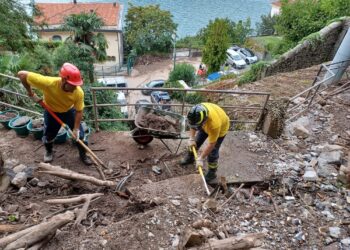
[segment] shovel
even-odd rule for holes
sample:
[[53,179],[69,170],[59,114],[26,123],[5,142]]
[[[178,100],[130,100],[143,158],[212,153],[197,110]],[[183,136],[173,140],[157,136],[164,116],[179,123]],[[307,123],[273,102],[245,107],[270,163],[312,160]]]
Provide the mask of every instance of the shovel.
[[[207,184],[205,180],[202,168],[202,166],[198,166],[198,170],[202,178],[206,191],[208,196],[210,196],[210,192],[208,188]],[[196,161],[197,159],[197,152],[194,146],[192,146],[192,151],[194,155],[195,159]]]

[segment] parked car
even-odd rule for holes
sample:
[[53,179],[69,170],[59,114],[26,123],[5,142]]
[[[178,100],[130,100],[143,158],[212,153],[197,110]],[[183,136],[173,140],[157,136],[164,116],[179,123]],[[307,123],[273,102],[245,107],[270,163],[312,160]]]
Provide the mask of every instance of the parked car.
[[229,49],[236,51],[237,51],[241,48],[237,45],[233,44],[232,47],[231,45]]
[[118,91],[117,94],[117,102],[118,104],[122,104],[125,106],[117,106],[120,107],[121,113],[125,116],[123,117],[128,118],[128,107],[126,106],[127,102],[125,95],[122,91]]
[[[164,86],[165,82],[165,80],[160,80],[161,79],[157,80],[153,80],[147,83],[142,87],[146,88],[160,88]],[[152,91],[152,89],[148,89],[150,90],[142,90],[142,93],[145,95],[150,95]]]
[[139,99],[141,100],[137,100],[135,105],[135,109],[136,113],[137,113],[141,106],[142,107],[152,107],[153,104],[148,100],[144,99]]
[[[171,103],[171,99],[169,94],[167,93],[169,92],[161,91],[153,91],[151,94],[151,101],[152,103],[161,104],[169,104]],[[158,108],[164,110],[170,110],[171,108],[171,106],[169,105],[157,105]]]
[[227,52],[227,58],[226,62],[230,64],[234,68],[238,69],[242,69],[246,67],[246,63],[237,52],[231,49],[228,49]]
[[[127,82],[124,76],[115,76],[117,77],[103,78],[97,79],[98,82],[103,84],[104,86],[109,87],[127,88],[128,86]],[[126,95],[128,95],[128,91],[127,90],[123,90],[123,93]]]
[[246,64],[252,64],[257,62],[258,60],[257,56],[254,53],[254,52],[247,48],[241,48],[237,51],[242,58],[244,61],[245,59]]

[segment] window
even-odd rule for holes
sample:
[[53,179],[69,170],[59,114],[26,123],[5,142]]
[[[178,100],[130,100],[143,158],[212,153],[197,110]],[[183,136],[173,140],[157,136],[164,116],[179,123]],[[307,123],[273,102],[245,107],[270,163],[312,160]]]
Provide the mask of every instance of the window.
[[52,35],[52,40],[55,41],[62,41],[62,37],[59,35],[54,35],[53,37]]

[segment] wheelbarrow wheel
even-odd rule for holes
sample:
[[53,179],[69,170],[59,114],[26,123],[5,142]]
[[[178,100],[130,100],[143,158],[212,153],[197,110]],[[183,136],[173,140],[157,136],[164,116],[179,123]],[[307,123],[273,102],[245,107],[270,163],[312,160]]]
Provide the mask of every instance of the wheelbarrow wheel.
[[138,144],[145,145],[149,144],[153,139],[154,137],[148,133],[148,131],[140,129],[136,129],[138,130],[133,131],[132,136],[133,138]]

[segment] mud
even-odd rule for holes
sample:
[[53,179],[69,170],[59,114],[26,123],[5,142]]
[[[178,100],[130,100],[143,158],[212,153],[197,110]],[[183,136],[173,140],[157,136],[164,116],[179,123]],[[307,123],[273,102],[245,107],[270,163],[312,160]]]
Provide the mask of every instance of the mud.
[[0,120],[5,120],[3,121],[9,120],[17,116],[17,114],[15,113],[8,112],[10,113],[5,113],[0,115]]
[[165,131],[174,133],[179,132],[179,126],[178,121],[174,119],[169,116],[163,116],[163,117],[150,112],[146,115],[142,117],[139,123],[139,124],[145,128],[152,128],[150,129]]

